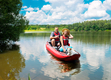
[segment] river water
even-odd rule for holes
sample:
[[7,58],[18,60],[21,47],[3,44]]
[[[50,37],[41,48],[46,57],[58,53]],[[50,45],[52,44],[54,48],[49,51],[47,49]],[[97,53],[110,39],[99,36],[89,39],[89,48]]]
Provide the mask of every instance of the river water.
[[71,39],[70,42],[71,46],[78,52],[81,54],[79,61],[75,62],[68,63],[60,61],[55,58],[49,53],[47,51],[45,47],[46,42],[49,40],[50,33],[25,33],[21,34],[20,39],[20,41],[16,42],[17,45],[12,49],[0,54],[0,80],[20,80],[18,79],[24,80],[28,80],[28,74],[30,75],[31,79],[32,80],[111,80],[111,37],[111,32],[75,32],[71,34],[74,36],[74,39]]

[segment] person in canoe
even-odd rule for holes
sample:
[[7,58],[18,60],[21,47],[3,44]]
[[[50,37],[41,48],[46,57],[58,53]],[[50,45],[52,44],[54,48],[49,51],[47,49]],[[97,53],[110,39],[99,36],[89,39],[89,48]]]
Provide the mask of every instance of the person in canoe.
[[64,52],[68,51],[68,54],[66,55],[71,55],[71,51],[74,51],[74,48],[73,50],[71,45],[70,47],[69,40],[69,39],[73,39],[73,37],[70,33],[69,29],[64,28],[62,31],[62,36],[60,38],[61,46],[59,50],[61,51],[59,52]]
[[61,36],[59,31],[57,30],[59,30],[58,27],[55,27],[54,31],[51,33],[50,37],[51,43],[53,47],[58,46],[60,46],[60,36]]

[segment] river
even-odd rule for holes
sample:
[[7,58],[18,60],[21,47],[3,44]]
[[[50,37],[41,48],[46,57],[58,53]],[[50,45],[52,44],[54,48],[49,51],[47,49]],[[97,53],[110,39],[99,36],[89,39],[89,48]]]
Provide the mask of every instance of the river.
[[81,56],[79,60],[79,61],[71,63],[62,62],[58,60],[48,53],[45,47],[46,42],[49,40],[50,33],[46,32],[48,33],[24,33],[20,35],[20,41],[16,42],[16,44],[13,48],[15,49],[12,49],[0,54],[0,80],[20,80],[18,79],[24,80],[28,80],[28,74],[30,74],[31,80],[110,80],[111,78],[111,36],[111,32],[75,32],[71,33],[74,37],[74,38],[70,40],[70,43],[73,48],[82,55]]

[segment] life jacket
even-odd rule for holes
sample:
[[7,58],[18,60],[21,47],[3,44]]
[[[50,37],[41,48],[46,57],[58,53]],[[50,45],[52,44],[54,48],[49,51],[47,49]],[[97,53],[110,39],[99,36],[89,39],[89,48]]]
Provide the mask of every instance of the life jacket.
[[69,38],[64,36],[62,36],[63,38],[63,45],[66,46],[66,45],[70,46],[69,42]]
[[[54,32],[54,36],[55,36],[59,35],[60,38],[60,34],[59,32],[57,33]],[[55,38],[55,41],[60,41],[59,38]]]

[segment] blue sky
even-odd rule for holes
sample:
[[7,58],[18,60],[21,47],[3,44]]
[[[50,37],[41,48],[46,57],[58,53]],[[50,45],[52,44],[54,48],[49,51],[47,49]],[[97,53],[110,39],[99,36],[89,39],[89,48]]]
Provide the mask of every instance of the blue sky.
[[88,20],[103,20],[107,19],[107,20],[111,19],[111,0],[22,0],[23,4],[22,8],[20,12],[20,14],[23,14],[30,22],[30,24],[70,24],[78,22],[82,22]]

